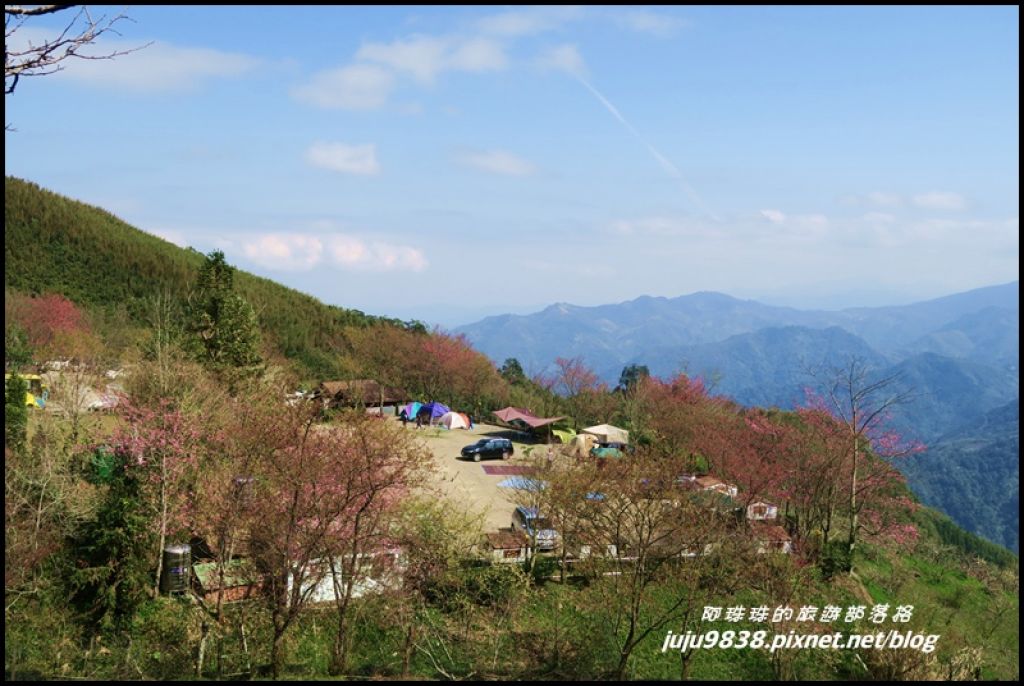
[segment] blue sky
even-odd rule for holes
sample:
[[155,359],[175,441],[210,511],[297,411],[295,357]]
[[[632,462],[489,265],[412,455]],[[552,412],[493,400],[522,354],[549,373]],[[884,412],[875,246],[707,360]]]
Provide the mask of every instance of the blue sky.
[[[96,52],[151,45],[113,60],[77,61],[58,74],[22,80],[5,102],[5,172],[109,210],[138,227],[205,252],[220,248],[234,264],[334,303],[376,313],[455,325],[495,313],[533,311],[556,301],[587,305],[713,290],[772,303],[832,307],[906,302],[1019,279],[1019,8],[527,8],[129,7],[118,36],[104,35]],[[13,40],[42,40],[65,16],[27,22]]]

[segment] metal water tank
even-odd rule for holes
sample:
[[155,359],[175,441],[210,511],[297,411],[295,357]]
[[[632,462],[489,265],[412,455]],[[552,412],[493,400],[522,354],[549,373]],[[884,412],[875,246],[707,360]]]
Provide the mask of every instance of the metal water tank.
[[183,593],[188,591],[191,571],[191,546],[187,544],[178,544],[165,547],[163,553],[163,568],[161,578],[161,591],[166,594],[173,593]]

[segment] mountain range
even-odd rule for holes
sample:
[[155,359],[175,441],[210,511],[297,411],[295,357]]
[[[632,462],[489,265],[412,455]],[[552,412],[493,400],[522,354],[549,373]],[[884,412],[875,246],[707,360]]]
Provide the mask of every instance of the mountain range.
[[[817,385],[813,371],[838,366],[856,356],[878,377],[897,375],[914,400],[899,407],[891,422],[903,435],[923,441],[929,448],[905,468],[910,486],[925,503],[939,507],[965,528],[1018,551],[1019,448],[1007,437],[1018,435],[1009,408],[1019,401],[1019,282],[1011,282],[903,306],[856,308],[833,311],[777,307],[709,291],[673,298],[645,296],[618,304],[584,307],[558,303],[531,315],[498,315],[455,329],[498,364],[514,356],[528,373],[551,373],[556,357],[580,357],[612,386],[626,365],[645,364],[653,375],[667,377],[681,371],[704,378],[713,391],[745,404],[792,409],[805,399],[805,388]],[[1001,476],[981,489],[969,481],[985,470],[985,464]]]

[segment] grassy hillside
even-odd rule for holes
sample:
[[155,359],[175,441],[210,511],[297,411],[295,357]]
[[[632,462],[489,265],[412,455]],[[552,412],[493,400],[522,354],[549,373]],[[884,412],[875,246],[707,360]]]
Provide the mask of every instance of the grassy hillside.
[[[7,176],[5,183],[5,287],[25,293],[57,292],[92,310],[124,307],[131,321],[145,322],[148,299],[165,292],[176,300],[184,299],[204,256],[193,249],[184,249],[135,228],[103,210],[64,197],[22,180]],[[337,350],[344,327],[365,325],[381,320],[358,311],[324,304],[314,298],[266,279],[238,270],[235,283],[257,312],[264,338],[274,350],[295,363],[299,372],[311,378],[332,377],[339,373]]]

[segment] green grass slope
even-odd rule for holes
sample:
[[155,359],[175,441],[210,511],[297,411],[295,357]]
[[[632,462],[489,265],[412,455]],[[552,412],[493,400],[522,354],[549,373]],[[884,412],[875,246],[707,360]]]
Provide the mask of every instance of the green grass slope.
[[[178,301],[184,298],[205,256],[194,250],[181,248],[127,224],[106,211],[67,198],[20,179],[9,177],[5,179],[5,287],[25,293],[57,292],[88,308],[126,308],[129,317],[140,324],[145,320],[147,299],[165,292]],[[265,340],[278,352],[295,363],[298,372],[313,379],[339,374],[337,349],[344,327],[361,326],[380,320],[358,311],[324,304],[312,297],[265,279],[238,270],[235,283],[256,310]]]

